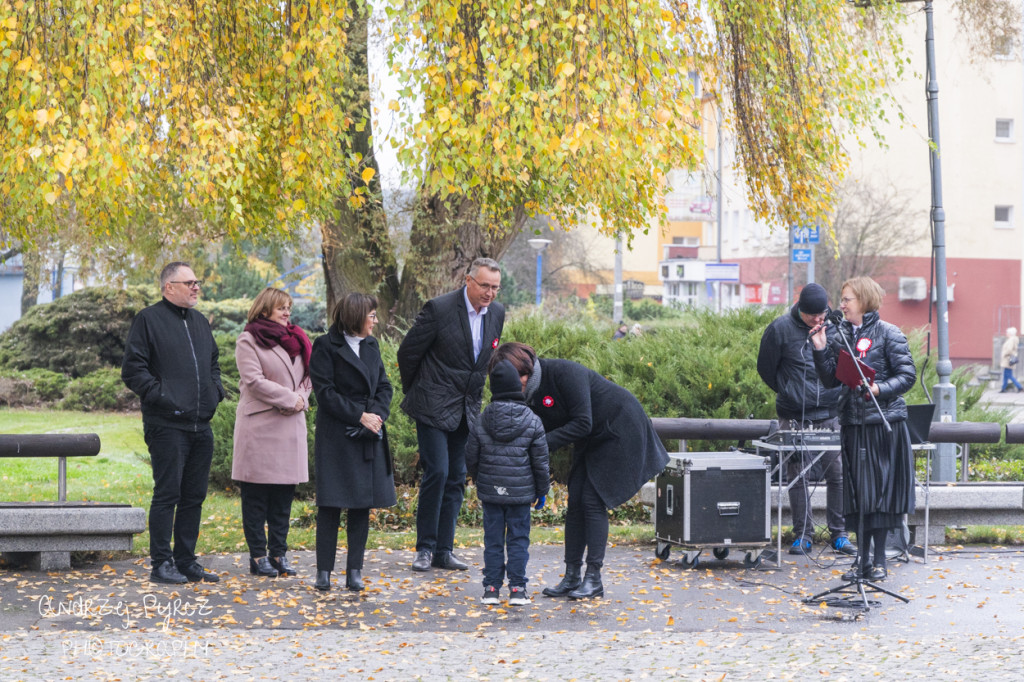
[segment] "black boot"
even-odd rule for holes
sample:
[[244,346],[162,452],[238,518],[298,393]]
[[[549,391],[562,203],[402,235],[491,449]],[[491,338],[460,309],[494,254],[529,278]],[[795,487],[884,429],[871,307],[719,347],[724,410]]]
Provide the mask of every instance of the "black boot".
[[545,588],[542,592],[545,596],[554,597],[564,597],[580,586],[581,582],[580,566],[567,564],[563,579],[554,587]]
[[362,591],[364,587],[361,575],[361,569],[346,569],[346,588],[351,591]]
[[599,597],[603,597],[604,591],[599,568],[588,566],[581,585],[567,595],[569,599],[583,599]]
[[320,591],[329,591],[331,588],[330,575],[330,571],[322,570],[317,570],[314,588]]

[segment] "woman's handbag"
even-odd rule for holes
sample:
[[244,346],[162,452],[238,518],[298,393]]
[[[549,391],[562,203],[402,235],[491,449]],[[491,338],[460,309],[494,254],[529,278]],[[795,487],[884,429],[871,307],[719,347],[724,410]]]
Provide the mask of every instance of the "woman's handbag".
[[1016,365],[1018,361],[1018,355],[1014,355],[1009,358],[1008,363],[1011,367],[1012,366]]

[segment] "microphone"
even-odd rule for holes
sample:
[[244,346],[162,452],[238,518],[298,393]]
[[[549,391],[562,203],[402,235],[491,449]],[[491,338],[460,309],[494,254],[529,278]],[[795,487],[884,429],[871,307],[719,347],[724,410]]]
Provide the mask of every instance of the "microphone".
[[841,310],[832,310],[826,315],[826,320],[837,326],[841,324],[844,319],[844,316]]

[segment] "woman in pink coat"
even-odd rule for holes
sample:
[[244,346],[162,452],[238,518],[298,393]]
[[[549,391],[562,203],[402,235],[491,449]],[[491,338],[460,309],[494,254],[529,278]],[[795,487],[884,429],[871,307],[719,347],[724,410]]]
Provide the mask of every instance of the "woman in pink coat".
[[296,575],[286,556],[291,505],[296,485],[308,481],[307,444],[305,413],[311,388],[309,376],[310,341],[302,329],[289,323],[292,301],[290,295],[280,289],[266,288],[256,297],[248,314],[248,323],[236,343],[235,359],[240,373],[240,396],[235,420],[232,478],[240,484],[243,528],[250,554],[250,573],[261,576]]

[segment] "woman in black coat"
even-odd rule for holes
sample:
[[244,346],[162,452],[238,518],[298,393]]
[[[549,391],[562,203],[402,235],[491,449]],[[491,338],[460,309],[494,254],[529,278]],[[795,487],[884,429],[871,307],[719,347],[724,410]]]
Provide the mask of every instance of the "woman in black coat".
[[[540,417],[545,429],[549,452],[574,443],[574,454],[568,482],[568,502],[565,531],[565,575],[557,586],[542,590],[546,596],[567,596],[574,599],[603,596],[601,575],[608,534],[608,510],[630,500],[645,483],[663,470],[668,462],[668,455],[643,408],[630,392],[578,363],[557,359],[538,359],[534,350],[525,344],[511,342],[501,345],[494,353],[490,362],[492,367],[503,360],[509,360],[520,375],[528,405]],[[585,549],[587,567],[585,577],[580,578]]]
[[[858,531],[859,512],[863,512],[864,537],[858,537],[859,557],[852,570],[843,576],[847,581],[862,578],[877,581],[887,577],[885,547],[887,532],[900,526],[904,515],[914,511],[914,461],[903,394],[911,389],[916,378],[916,370],[905,335],[895,326],[880,319],[878,311],[885,292],[870,277],[858,277],[843,282],[840,305],[845,319],[830,343],[823,325],[811,331],[816,371],[826,388],[842,384],[836,375],[839,358],[846,346],[840,336],[844,337],[859,359],[877,372],[869,387],[892,430],[887,430],[873,401],[859,387],[856,391],[845,385],[840,396],[839,411],[844,489],[844,514],[847,531]],[[873,563],[868,548],[873,541]]]
[[351,292],[337,306],[331,328],[314,342],[310,364],[310,375],[318,406],[314,450],[316,478],[317,525],[316,542],[317,565],[316,590],[330,590],[330,574],[334,567],[341,510],[347,509],[347,537],[346,588],[355,591],[363,590],[361,574],[369,524],[369,509],[393,506],[396,502],[392,461],[384,422],[388,419],[393,390],[386,373],[377,341],[370,334],[376,321],[377,298],[364,294]]

